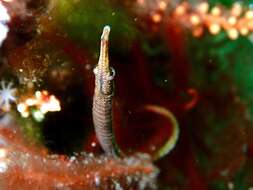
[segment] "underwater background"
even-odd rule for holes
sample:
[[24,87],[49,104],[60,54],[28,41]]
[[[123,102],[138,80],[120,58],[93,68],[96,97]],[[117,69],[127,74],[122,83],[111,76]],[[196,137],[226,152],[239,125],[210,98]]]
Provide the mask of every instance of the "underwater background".
[[[187,0],[183,1],[175,0],[0,0],[0,190],[36,189],[49,190],[116,189],[201,190],[253,190],[253,0],[238,1],[232,0]],[[102,81],[95,82],[94,68],[99,64],[101,36],[104,26],[110,26],[110,36],[106,44],[110,66],[115,73],[112,96],[109,96],[113,102],[112,106],[101,108],[101,114],[107,107],[112,116],[109,132],[116,138],[117,147],[123,154],[119,157],[112,157],[105,153],[94,129],[94,124],[93,101],[96,97],[94,91]]]

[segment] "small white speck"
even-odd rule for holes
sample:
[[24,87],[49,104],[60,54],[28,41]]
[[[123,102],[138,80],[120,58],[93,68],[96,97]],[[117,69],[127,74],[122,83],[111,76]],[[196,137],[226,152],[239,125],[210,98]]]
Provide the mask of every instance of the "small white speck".
[[253,43],[253,34],[250,34],[248,38],[251,43]]
[[96,147],[96,143],[94,142],[92,142],[91,145],[92,147]]
[[73,162],[77,159],[76,158],[75,156],[71,156],[70,160],[68,161]]
[[129,185],[132,183],[132,179],[131,176],[127,176],[126,178],[128,186]]
[[7,152],[5,148],[0,148],[0,158],[5,158],[7,154]]
[[6,162],[2,161],[0,163],[0,173],[3,173],[7,171],[8,167]]
[[122,186],[120,185],[121,184],[116,181],[113,181],[115,188],[115,190],[123,190]]
[[0,2],[0,14],[1,12],[0,17],[0,22],[5,23],[9,21],[10,21],[10,17],[7,10],[4,5]]
[[228,182],[228,188],[229,190],[233,190],[234,188],[234,183],[232,182]]
[[85,67],[86,70],[91,70],[91,68],[92,68],[90,64],[86,64]]
[[100,186],[100,177],[99,176],[95,176],[95,184],[96,186]]
[[154,151],[155,149],[156,151],[156,146],[155,145],[151,145],[150,148],[150,150]]

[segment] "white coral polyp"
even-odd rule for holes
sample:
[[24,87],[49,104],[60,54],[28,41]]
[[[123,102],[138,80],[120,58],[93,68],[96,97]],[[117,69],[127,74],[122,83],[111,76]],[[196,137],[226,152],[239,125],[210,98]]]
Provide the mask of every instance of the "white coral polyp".
[[1,2],[0,0],[0,48],[2,44],[5,39],[6,39],[7,35],[7,34],[9,30],[8,26],[6,25],[8,21],[9,22],[10,21],[10,17],[8,13],[6,8],[5,7]]
[[1,81],[0,99],[0,108],[5,111],[9,111],[11,106],[10,105],[11,103],[16,101],[15,92],[16,94],[16,89],[14,88],[12,88],[12,83],[8,83],[7,86],[5,81]]
[[8,27],[5,25],[1,23],[0,24],[0,48],[2,44],[5,39],[6,39],[8,31]]

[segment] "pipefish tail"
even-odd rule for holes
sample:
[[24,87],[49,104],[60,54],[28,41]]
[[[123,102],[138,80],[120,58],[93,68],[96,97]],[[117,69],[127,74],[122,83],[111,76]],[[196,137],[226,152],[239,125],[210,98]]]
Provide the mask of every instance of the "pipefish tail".
[[98,64],[94,69],[95,79],[95,87],[93,99],[93,106],[92,110],[93,118],[93,122],[97,138],[102,148],[106,154],[114,156],[119,156],[120,154],[119,148],[117,146],[114,135],[112,127],[112,106],[114,91],[114,80],[115,72],[113,68],[109,64],[109,58],[108,54],[110,26],[105,26],[101,37],[100,54]]

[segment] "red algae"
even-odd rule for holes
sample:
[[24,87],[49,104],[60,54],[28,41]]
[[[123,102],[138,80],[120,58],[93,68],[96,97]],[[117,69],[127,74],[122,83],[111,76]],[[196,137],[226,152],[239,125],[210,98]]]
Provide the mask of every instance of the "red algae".
[[56,189],[62,190],[109,189],[115,189],[119,190],[124,189],[156,189],[156,177],[158,173],[158,169],[153,165],[149,156],[145,154],[138,154],[124,158],[116,158],[105,156],[106,155],[96,156],[91,153],[81,153],[71,157],[68,157],[64,155],[50,155],[44,147],[40,147],[30,144],[21,137],[23,137],[20,130],[13,125],[2,125],[0,128],[1,147],[0,148],[0,186],[2,190],[37,189],[47,190]]

